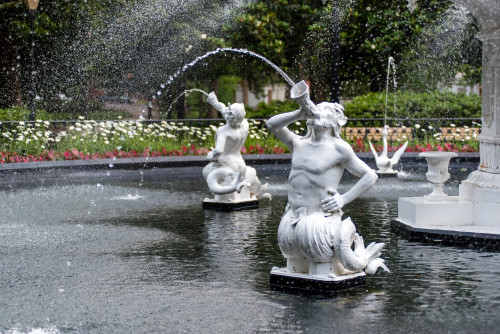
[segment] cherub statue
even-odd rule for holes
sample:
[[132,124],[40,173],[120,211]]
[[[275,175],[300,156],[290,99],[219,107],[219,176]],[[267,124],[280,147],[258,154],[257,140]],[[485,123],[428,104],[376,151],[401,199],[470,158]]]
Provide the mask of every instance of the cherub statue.
[[[350,218],[341,221],[342,207],[355,199],[372,187],[377,179],[376,173],[357,157],[350,145],[340,138],[340,131],[347,119],[343,113],[343,108],[340,104],[325,102],[315,105],[309,99],[307,85],[302,81],[292,88],[292,97],[298,101],[300,106],[298,110],[274,116],[267,121],[267,128],[293,152],[288,187],[288,203],[278,229],[278,242],[282,252],[287,259],[286,273],[303,273],[315,276],[322,275],[337,277],[361,272],[374,273],[380,267],[389,272],[380,256],[384,243],[372,243],[365,248],[363,238],[356,233],[356,229]],[[343,194],[336,192],[345,168],[360,178],[350,190]],[[289,130],[286,126],[300,120],[307,120],[308,133],[304,136],[300,136]],[[350,247],[354,241],[354,250]]]
[[241,154],[241,150],[248,135],[249,129],[248,121],[245,118],[246,112],[243,104],[239,103],[229,104],[226,106],[218,100],[214,92],[211,92],[208,96],[207,102],[220,112],[226,121],[226,124],[217,129],[215,137],[215,147],[207,154],[207,159],[211,161],[203,170],[203,175],[206,180],[211,192],[215,194],[215,198],[211,200],[205,198],[205,201],[209,201],[221,203],[230,203],[254,200],[264,198],[271,199],[271,195],[267,192],[267,184],[262,186],[258,178],[254,168],[246,166]]

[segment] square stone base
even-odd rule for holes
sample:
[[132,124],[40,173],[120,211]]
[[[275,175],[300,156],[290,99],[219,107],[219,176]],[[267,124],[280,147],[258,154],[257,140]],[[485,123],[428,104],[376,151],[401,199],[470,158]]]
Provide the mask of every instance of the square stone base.
[[390,171],[382,172],[384,171],[375,170],[376,173],[379,178],[397,178],[398,176],[398,172],[396,171]]
[[338,277],[329,277],[325,275],[321,276],[313,276],[308,274],[292,273],[288,273],[285,268],[273,268],[271,272],[270,281],[270,285],[272,290],[284,292],[311,295],[334,296],[336,292],[357,287],[366,285],[366,275],[364,272]]
[[206,209],[221,211],[234,211],[241,210],[258,208],[259,204],[257,199],[235,202],[218,202],[214,199],[205,198],[203,201],[203,208]]
[[457,196],[449,196],[437,201],[430,201],[423,197],[404,197],[398,199],[398,216],[397,220],[414,227],[451,226],[456,226],[469,225],[473,224],[473,202],[462,200]]

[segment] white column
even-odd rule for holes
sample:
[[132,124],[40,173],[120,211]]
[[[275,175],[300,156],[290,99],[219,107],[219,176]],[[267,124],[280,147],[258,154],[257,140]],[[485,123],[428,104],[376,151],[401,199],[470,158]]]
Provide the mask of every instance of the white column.
[[478,169],[470,174],[468,178],[460,184],[460,198],[473,202],[474,206],[474,225],[500,226],[500,91],[500,15],[500,2],[496,0],[473,1],[467,0],[456,0],[455,2],[465,5],[475,16],[481,25],[481,30],[477,37],[483,42],[482,109],[482,132],[478,138],[480,142],[480,163]]

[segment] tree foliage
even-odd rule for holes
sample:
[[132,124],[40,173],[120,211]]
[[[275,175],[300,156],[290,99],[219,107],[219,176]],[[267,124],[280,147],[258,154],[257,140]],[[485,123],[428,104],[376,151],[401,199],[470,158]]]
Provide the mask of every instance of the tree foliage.
[[[427,0],[420,0],[416,9],[412,13],[406,8],[407,2],[398,0],[359,0],[355,1],[343,0],[320,1],[269,0],[257,1],[249,6],[246,12],[231,26],[227,28],[229,35],[224,45],[244,47],[262,54],[281,67],[290,72],[297,78],[308,79],[313,83],[312,88],[320,91],[319,96],[324,96],[330,84],[331,68],[333,62],[340,61],[340,75],[344,95],[354,95],[364,92],[382,90],[385,86],[388,57],[392,56],[396,60],[396,64],[404,63],[405,70],[413,66],[411,54],[421,59],[426,50],[421,42],[437,33],[441,26],[438,20],[446,14],[451,5],[451,1]],[[477,43],[473,42],[474,22],[463,21],[461,26],[456,26],[456,33],[451,37],[460,39],[460,48],[442,50],[439,63],[435,59],[424,64],[429,72],[438,72],[435,65],[447,62],[450,66],[446,67],[440,66],[441,70],[454,74],[462,63],[472,64],[476,68],[479,62],[478,52],[470,52],[470,44],[477,50]],[[336,24],[340,24],[340,60],[333,59],[332,40]],[[411,77],[398,74],[400,79],[412,83]],[[333,14],[340,11],[338,23]]]
[[[240,17],[225,28],[227,35],[224,45],[241,48],[246,48],[262,55],[277,65],[293,77],[297,79],[302,79],[304,57],[314,57],[314,54],[307,54],[303,52],[306,46],[310,32],[322,28],[316,24],[324,14],[325,8],[323,1],[319,0],[274,0],[270,1],[257,1],[248,5],[244,13]],[[253,63],[256,67],[254,71],[245,74],[254,83],[258,82],[256,76],[263,73],[269,78],[276,75],[275,71],[270,67],[262,63]]]

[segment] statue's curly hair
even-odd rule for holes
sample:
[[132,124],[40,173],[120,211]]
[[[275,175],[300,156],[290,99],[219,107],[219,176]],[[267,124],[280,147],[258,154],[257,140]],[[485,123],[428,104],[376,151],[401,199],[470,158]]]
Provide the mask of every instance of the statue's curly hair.
[[[340,130],[342,126],[346,124],[347,118],[344,114],[344,109],[342,105],[338,103],[330,102],[323,102],[316,105],[316,108],[326,110],[334,114],[334,120],[331,125],[332,131],[332,135],[335,137],[340,138]],[[305,137],[310,137],[312,130],[308,124],[308,131]]]

